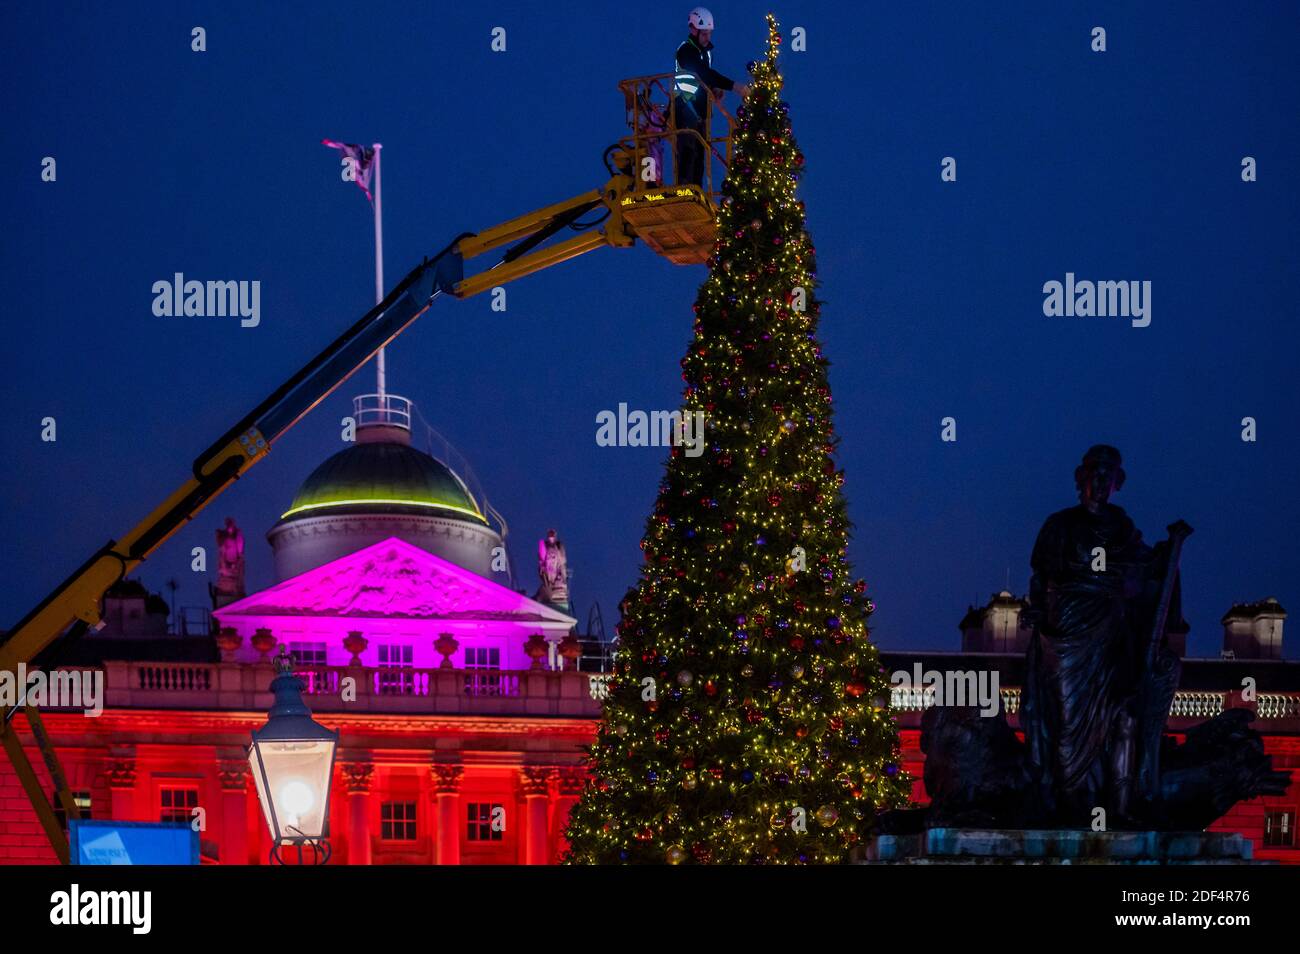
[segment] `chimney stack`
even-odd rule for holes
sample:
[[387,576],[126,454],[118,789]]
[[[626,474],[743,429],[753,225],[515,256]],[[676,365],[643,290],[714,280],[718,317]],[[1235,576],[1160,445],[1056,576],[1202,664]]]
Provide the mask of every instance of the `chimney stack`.
[[1230,658],[1269,659],[1282,659],[1282,644],[1283,624],[1287,614],[1275,598],[1270,597],[1259,602],[1234,604],[1221,620],[1224,630],[1223,650],[1225,654],[1232,653]]
[[1027,649],[1031,631],[1029,627],[1021,623],[1021,612],[1025,605],[1025,601],[1012,595],[1008,590],[993,595],[987,605],[980,608],[971,607],[958,625],[962,632],[962,652],[1019,653]]

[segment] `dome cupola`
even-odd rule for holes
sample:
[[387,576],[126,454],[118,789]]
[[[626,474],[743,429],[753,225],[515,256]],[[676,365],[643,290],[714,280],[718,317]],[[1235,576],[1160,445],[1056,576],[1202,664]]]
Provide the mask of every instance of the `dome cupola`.
[[394,535],[485,577],[490,577],[493,549],[502,545],[501,537],[491,528],[480,505],[463,480],[447,464],[411,445],[411,401],[389,394],[354,398],[355,443],[328,458],[307,477],[268,537],[274,550],[277,578],[285,580]]

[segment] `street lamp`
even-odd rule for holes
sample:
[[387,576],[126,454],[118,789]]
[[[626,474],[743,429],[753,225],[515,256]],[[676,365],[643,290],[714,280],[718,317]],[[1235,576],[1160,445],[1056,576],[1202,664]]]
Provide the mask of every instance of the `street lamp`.
[[271,861],[285,864],[281,850],[287,846],[296,847],[298,864],[304,863],[304,846],[311,852],[312,864],[324,864],[330,857],[328,834],[330,785],[339,733],[325,728],[312,719],[310,710],[302,700],[303,683],[292,671],[292,658],[281,644],[276,661],[277,673],[270,686],[274,698],[266,725],[253,732],[248,756],[258,795],[272,838]]

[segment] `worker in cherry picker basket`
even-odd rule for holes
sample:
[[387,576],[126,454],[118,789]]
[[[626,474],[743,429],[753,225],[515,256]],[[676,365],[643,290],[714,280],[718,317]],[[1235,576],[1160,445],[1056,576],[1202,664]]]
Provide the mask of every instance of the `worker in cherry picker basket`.
[[679,47],[676,54],[674,93],[677,130],[677,184],[702,184],[708,155],[705,139],[711,96],[721,97],[724,92],[733,91],[743,99],[748,93],[747,86],[734,82],[711,67],[711,59],[714,18],[708,9],[696,6],[688,15],[689,36]]

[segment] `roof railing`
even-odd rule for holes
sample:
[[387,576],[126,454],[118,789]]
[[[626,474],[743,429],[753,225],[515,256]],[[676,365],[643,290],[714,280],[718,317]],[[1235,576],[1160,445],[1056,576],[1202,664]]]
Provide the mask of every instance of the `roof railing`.
[[376,425],[392,426],[411,431],[411,400],[397,395],[372,393],[359,395],[353,398],[354,416],[357,426]]

